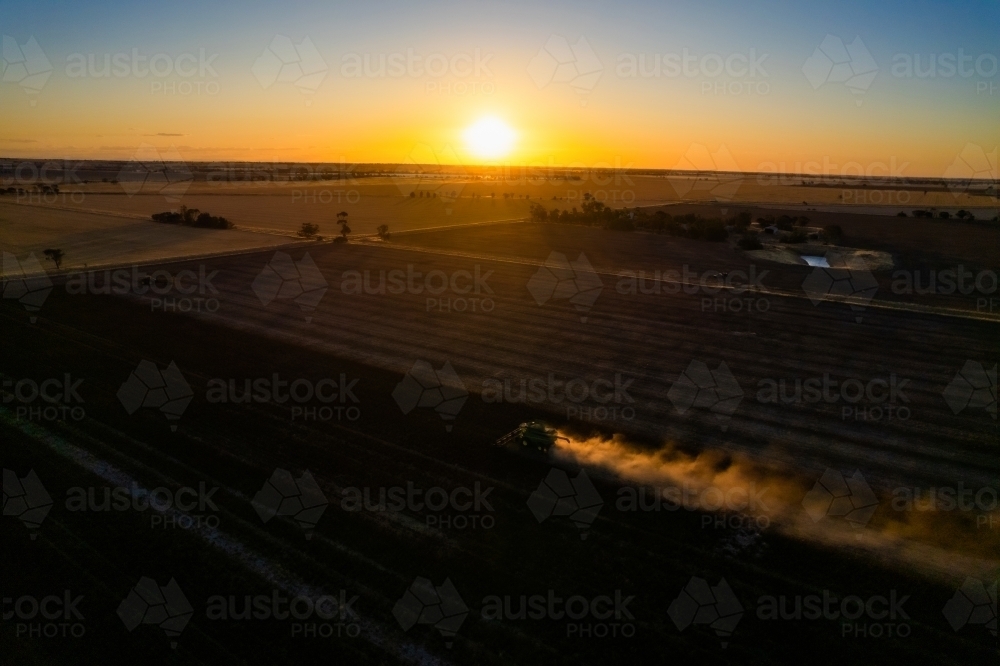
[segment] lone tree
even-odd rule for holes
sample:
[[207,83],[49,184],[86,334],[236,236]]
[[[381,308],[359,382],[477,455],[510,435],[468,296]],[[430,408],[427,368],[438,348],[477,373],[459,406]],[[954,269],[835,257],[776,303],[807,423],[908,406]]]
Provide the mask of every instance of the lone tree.
[[823,228],[823,234],[827,241],[830,242],[835,243],[843,240],[844,236],[842,228],[838,225],[828,225]]
[[312,239],[316,237],[319,231],[319,225],[305,222],[301,224],[301,229],[297,232],[299,236],[308,239]]
[[333,241],[337,243],[346,243],[348,234],[351,233],[351,229],[348,224],[348,212],[342,211],[337,214],[337,223],[340,227],[340,232],[341,236]]
[[377,233],[379,238],[384,241],[388,240],[391,236],[388,225],[382,224],[377,227]]
[[60,268],[62,260],[64,257],[64,252],[60,249],[46,249],[42,252],[46,258],[54,262],[57,270]]

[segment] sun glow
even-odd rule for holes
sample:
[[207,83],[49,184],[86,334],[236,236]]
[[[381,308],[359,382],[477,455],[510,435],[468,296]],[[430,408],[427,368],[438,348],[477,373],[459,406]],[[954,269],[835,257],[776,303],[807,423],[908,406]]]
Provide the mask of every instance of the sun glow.
[[516,132],[502,120],[496,117],[490,116],[481,119],[465,130],[463,137],[468,151],[481,158],[492,159],[504,157],[510,153],[516,138]]

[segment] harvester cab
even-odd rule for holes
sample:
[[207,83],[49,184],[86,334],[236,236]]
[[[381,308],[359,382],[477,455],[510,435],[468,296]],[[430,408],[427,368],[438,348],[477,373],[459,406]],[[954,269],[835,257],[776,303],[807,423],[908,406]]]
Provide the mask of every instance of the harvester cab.
[[567,437],[561,437],[556,429],[540,421],[530,421],[519,425],[518,428],[508,433],[496,441],[496,445],[534,452],[547,453],[557,440],[569,441]]

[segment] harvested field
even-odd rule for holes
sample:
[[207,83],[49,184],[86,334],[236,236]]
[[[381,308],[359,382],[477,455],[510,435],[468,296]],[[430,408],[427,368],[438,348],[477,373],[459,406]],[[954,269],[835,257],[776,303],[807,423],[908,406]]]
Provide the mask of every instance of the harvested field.
[[[126,542],[133,559],[86,587],[87,628],[107,650],[124,640],[114,608],[139,576],[178,581],[195,610],[189,626],[175,641],[177,659],[236,663],[261,653],[278,660],[305,658],[317,648],[288,622],[212,621],[205,610],[215,596],[301,593],[358,596],[328,644],[354,663],[597,663],[634,655],[699,658],[719,647],[719,635],[695,626],[681,635],[664,611],[691,576],[728,581],[746,612],[726,646],[726,658],[745,664],[794,658],[803,640],[839,660],[857,657],[858,641],[845,642],[838,621],[768,623],[755,612],[765,597],[831,590],[837,595],[908,594],[909,637],[865,644],[866,657],[897,664],[934,655],[967,663],[986,663],[995,648],[986,633],[955,633],[941,620],[940,609],[966,575],[988,577],[997,568],[995,531],[979,530],[977,520],[997,520],[996,512],[926,514],[894,510],[896,489],[995,484],[997,424],[981,406],[954,412],[941,394],[970,359],[987,367],[998,352],[995,319],[974,311],[947,315],[937,301],[871,303],[859,314],[841,301],[812,305],[800,287],[809,267],[773,265],[755,268],[727,244],[559,225],[510,224],[406,234],[391,242],[287,248],[294,262],[308,253],[329,287],[317,304],[267,298],[256,279],[278,260],[271,251],[164,265],[167,272],[216,270],[217,310],[184,315],[139,293],[121,297],[68,294],[60,277],[32,325],[16,301],[4,300],[4,374],[11,378],[71,375],[83,379],[84,418],[49,421],[19,414],[17,399],[0,411],[6,466],[22,476],[35,469],[56,502],[33,542],[17,520],[4,521],[5,539],[17,543],[15,588],[50,584],[75,588],[110,566],[106,553]],[[567,448],[550,461],[527,458],[491,446],[496,437],[530,418],[545,418],[594,451],[614,432],[631,452],[748,474],[773,502],[763,513],[691,511],[629,511],[620,509],[622,490],[659,482],[657,475],[593,462],[583,465],[604,503],[595,521],[582,527],[555,517],[538,521],[527,501],[553,465],[576,475],[582,461]],[[65,499],[73,487],[118,485],[130,479],[144,487],[215,486],[216,522],[177,532],[147,512],[69,512]],[[483,619],[490,596],[548,594],[632,596],[628,616],[603,631],[635,631],[627,643],[578,638],[572,622]],[[454,640],[426,626],[403,633],[393,617],[393,606],[416,576],[452,581],[471,611]],[[869,524],[855,528],[833,518],[802,522],[802,496],[827,468],[849,475],[858,469],[879,503]],[[210,399],[212,384],[275,377],[356,382],[332,412],[320,417],[322,405]],[[262,522],[251,501],[275,469],[311,473],[331,503],[309,533],[287,517]],[[491,487],[488,510],[346,510],[341,501],[355,488],[470,488]],[[179,367],[194,397],[176,422],[147,406],[128,416],[119,397],[122,384],[143,359]],[[393,393],[417,360],[452,367],[469,395],[451,421],[425,406],[404,412]],[[761,398],[761,381],[821,377],[900,386],[895,397],[776,403]],[[553,252],[587,257],[603,287],[588,308],[527,288]],[[734,410],[680,409],[671,389],[694,361],[726,366],[743,394]],[[699,275],[764,269],[766,309],[721,310]],[[671,293],[667,277],[657,293],[622,293],[621,271],[685,270],[696,276]],[[509,379],[515,396],[521,379],[558,387],[539,400],[487,400],[488,388]],[[68,658],[74,648],[65,642],[36,646],[17,645],[19,658]],[[137,631],[125,637],[130,655],[155,659],[161,650]],[[577,402],[557,395],[572,381],[600,389]],[[604,400],[617,383],[623,392]]]
[[[461,199],[453,202],[445,202],[438,199],[412,199],[396,194],[392,196],[363,194],[338,186],[312,190],[288,189],[282,194],[251,194],[220,195],[191,193],[172,203],[160,195],[137,194],[131,198],[121,194],[90,194],[77,205],[70,201],[60,202],[59,207],[64,210],[78,210],[148,220],[153,213],[179,209],[180,204],[225,217],[242,229],[294,236],[304,222],[319,224],[321,235],[336,235],[336,214],[343,210],[349,212],[351,226],[355,234],[374,234],[379,225],[386,224],[394,231],[527,217],[528,202]],[[26,206],[27,210],[39,210],[36,206]]]
[[613,207],[670,205],[773,206],[801,211],[812,208],[843,215],[855,212],[884,216],[925,207],[955,212],[963,208],[974,211],[981,220],[997,215],[996,197],[932,187],[928,192],[903,190],[904,198],[886,184],[886,196],[873,203],[868,186],[857,188],[803,185],[798,178],[775,183],[761,176],[721,177],[724,190],[717,190],[721,176],[645,176],[595,170],[576,176],[550,171],[527,176],[514,169],[497,176],[473,178],[446,174],[401,175],[393,177],[351,177],[320,181],[241,181],[224,170],[203,180],[185,180],[168,186],[152,179],[144,183],[76,182],[87,173],[77,173],[57,194],[8,196],[13,201],[25,204],[139,217],[177,208],[181,204],[227,217],[239,227],[293,233],[305,222],[320,224],[322,234],[334,233],[334,216],[343,209],[350,213],[356,233],[371,234],[383,223],[395,231],[527,217],[530,202],[540,202],[547,207],[568,208],[581,205],[586,192]]
[[0,200],[0,249],[13,254],[20,259],[33,252],[41,262],[43,249],[55,247],[62,249],[66,256],[62,266],[64,270],[77,270],[90,267],[159,261],[209,254],[245,251],[254,248],[267,248],[287,243],[289,238],[234,230],[215,230],[179,228],[124,216],[12,204]]
[[[687,258],[692,273],[750,268],[733,253],[716,261],[700,252],[705,244],[688,241],[675,255],[669,243],[644,257],[640,247],[654,250],[646,238],[596,231],[582,238],[579,230],[516,225],[463,233],[481,236],[493,249],[476,257],[454,256],[450,252],[398,250],[391,243],[380,247],[326,248],[310,251],[331,287],[307,324],[295,306],[282,312],[288,323],[276,327],[274,308],[263,306],[249,287],[269,257],[235,258],[222,264],[220,285],[224,304],[217,315],[231,325],[257,330],[402,375],[418,358],[438,365],[449,360],[472,393],[481,392],[484,380],[556,375],[590,381],[620,373],[634,379],[635,420],[597,424],[661,440],[706,442],[723,438],[729,446],[799,464],[811,458],[815,467],[862,460],[890,479],[903,466],[915,478],[954,474],[989,482],[994,423],[983,418],[979,437],[970,438],[968,419],[953,416],[940,393],[968,358],[989,360],[998,348],[991,334],[998,320],[954,319],[880,308],[877,301],[863,312],[861,325],[848,305],[831,302],[813,306],[801,290],[786,297],[767,295],[767,312],[724,311],[716,306],[716,295],[699,286],[699,293],[622,294],[621,270],[646,270],[652,284],[655,270],[682,270]],[[876,367],[909,380],[910,419],[873,424],[842,418],[840,405],[802,405],[793,410],[756,403],[753,388],[764,378],[809,377],[827,372],[841,378],[858,377]],[[716,432],[715,415],[691,413],[679,419],[666,396],[668,387],[693,359],[726,363],[749,395],[724,432]],[[592,308],[582,314],[565,302],[536,303],[526,286],[552,250],[574,258],[583,251],[606,284]],[[410,268],[424,277],[433,271],[488,276],[480,293],[428,295],[425,277],[413,281],[423,293],[355,293],[350,271],[368,275],[372,289],[378,286],[380,273]],[[804,267],[770,268],[778,287],[799,285],[810,270]],[[833,430],[841,442],[833,452],[815,450],[813,437]],[[530,257],[504,253],[504,235],[514,244],[538,248]],[[434,246],[432,236],[448,239],[458,232],[421,235],[426,249]],[[909,451],[925,450],[926,464],[915,466]],[[539,407],[565,416],[565,405],[543,404]],[[458,312],[460,299],[467,301],[468,311]],[[471,311],[478,297],[481,311]],[[482,312],[486,299],[494,306]]]

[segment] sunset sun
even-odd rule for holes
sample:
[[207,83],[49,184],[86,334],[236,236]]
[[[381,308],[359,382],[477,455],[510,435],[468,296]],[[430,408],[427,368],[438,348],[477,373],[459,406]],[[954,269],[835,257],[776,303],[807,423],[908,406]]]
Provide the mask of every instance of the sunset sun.
[[501,158],[509,154],[516,138],[516,133],[507,123],[496,117],[490,116],[481,119],[466,129],[463,135],[467,150],[479,157],[489,159]]

